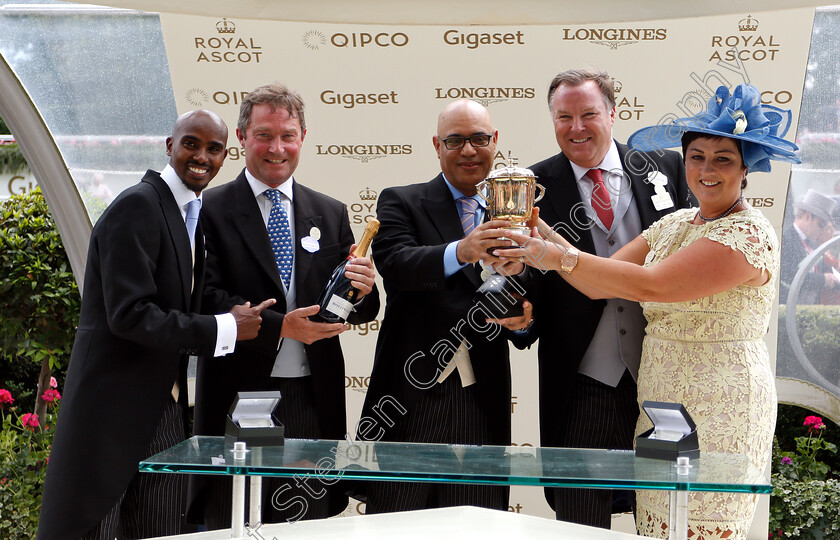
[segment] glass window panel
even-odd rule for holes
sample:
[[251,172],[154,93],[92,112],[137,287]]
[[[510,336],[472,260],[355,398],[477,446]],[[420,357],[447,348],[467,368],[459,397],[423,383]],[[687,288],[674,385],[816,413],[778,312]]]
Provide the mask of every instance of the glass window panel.
[[0,50],[31,96],[54,137],[86,204],[91,221],[95,220],[110,200],[124,188],[135,183],[148,168],[159,170],[166,164],[164,141],[177,115],[163,40],[158,15],[133,11],[92,8],[70,3],[0,0]]

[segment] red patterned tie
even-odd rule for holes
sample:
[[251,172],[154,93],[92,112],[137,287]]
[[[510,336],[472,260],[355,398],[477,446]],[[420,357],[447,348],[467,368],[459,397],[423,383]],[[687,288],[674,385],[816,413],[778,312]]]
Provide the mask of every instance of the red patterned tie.
[[611,229],[614,217],[611,204],[610,194],[604,183],[600,169],[590,169],[586,174],[593,182],[593,188],[591,200],[591,205],[604,226],[607,230]]

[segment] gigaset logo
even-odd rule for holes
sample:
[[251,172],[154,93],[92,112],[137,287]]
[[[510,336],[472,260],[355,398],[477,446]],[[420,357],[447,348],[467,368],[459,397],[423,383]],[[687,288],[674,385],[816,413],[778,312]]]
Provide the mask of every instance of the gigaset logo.
[[405,47],[410,41],[409,36],[403,32],[390,33],[384,32],[367,33],[369,32],[334,33],[328,37],[322,32],[315,30],[309,30],[303,36],[303,43],[308,49],[317,50],[328,44],[338,48],[391,47]]
[[447,30],[443,35],[443,41],[448,45],[462,45],[469,49],[476,49],[484,45],[524,45],[524,33],[520,31],[507,33],[463,33],[457,30]]

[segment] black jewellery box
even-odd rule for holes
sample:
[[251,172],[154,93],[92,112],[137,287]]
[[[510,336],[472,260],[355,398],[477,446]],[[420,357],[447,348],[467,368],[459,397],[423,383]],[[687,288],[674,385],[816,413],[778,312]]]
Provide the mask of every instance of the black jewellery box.
[[654,424],[653,428],[636,437],[636,456],[641,457],[674,461],[679,457],[698,458],[700,453],[696,425],[682,404],[665,402],[646,401],[641,405],[644,411]]
[[249,447],[266,446],[282,446],[284,442],[284,427],[274,414],[281,397],[280,391],[267,391],[263,392],[238,392],[232,404],[226,420],[225,443],[230,446],[235,442],[245,442]]

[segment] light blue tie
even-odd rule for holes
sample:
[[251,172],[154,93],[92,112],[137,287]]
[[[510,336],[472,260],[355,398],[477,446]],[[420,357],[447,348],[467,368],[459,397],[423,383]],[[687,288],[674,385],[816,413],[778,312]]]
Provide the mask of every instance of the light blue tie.
[[459,199],[461,206],[461,223],[466,237],[475,227],[475,217],[479,205],[475,199],[468,197],[463,197]]
[[273,202],[268,221],[267,229],[276,264],[282,280],[287,290],[289,289],[293,262],[293,247],[288,218],[287,214],[281,203],[281,192],[275,188],[264,191],[266,197]]
[[194,249],[195,245],[195,233],[198,222],[201,205],[201,199],[197,198],[189,202],[187,205],[185,222],[187,229],[191,245]]

